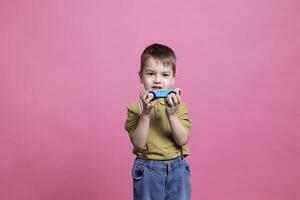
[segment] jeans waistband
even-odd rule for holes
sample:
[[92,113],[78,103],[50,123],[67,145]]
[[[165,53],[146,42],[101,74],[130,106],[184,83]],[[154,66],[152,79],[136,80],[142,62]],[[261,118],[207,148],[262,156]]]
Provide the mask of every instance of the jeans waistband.
[[155,160],[144,160],[141,158],[137,157],[135,160],[136,163],[141,164],[148,168],[148,169],[163,170],[163,171],[165,170],[177,168],[182,166],[185,161],[184,157],[181,157],[181,156],[167,162],[163,161]]

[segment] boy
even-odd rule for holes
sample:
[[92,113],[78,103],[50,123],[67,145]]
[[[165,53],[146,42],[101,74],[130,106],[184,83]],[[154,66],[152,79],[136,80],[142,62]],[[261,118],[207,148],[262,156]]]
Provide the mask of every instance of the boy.
[[[190,172],[189,166],[185,158],[189,152],[186,145],[189,137],[189,131],[191,127],[191,121],[188,115],[186,104],[181,99],[179,94],[170,94],[164,99],[153,99],[153,95],[143,90],[140,95],[141,102],[128,105],[128,116],[125,124],[125,128],[129,134],[132,143],[134,147],[133,152],[136,156],[132,170],[134,193],[134,200],[163,200],[167,199],[174,200],[189,200],[191,195]],[[145,90],[152,90],[169,89],[174,83],[176,75],[176,57],[174,51],[169,47],[159,44],[152,44],[145,49],[141,56],[141,68],[139,74],[141,83],[144,85]]]

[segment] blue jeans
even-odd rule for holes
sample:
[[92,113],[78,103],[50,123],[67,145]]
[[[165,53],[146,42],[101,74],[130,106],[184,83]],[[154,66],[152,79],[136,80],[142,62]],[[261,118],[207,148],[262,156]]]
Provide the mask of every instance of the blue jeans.
[[136,158],[132,170],[133,183],[134,193],[134,200],[190,200],[191,194],[191,188],[190,177],[191,175],[190,168],[186,160],[182,157],[179,157],[167,163],[161,161],[149,160],[144,160],[140,158]]

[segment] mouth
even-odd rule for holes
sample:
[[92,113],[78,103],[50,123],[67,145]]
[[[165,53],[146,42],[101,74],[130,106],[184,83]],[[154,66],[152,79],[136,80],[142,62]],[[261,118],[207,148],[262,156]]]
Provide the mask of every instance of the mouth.
[[160,86],[152,86],[151,89],[156,90],[162,89],[162,87]]

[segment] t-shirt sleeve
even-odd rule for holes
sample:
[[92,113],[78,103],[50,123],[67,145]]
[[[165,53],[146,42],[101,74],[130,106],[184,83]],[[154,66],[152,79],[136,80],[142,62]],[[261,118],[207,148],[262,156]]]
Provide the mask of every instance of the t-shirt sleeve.
[[187,105],[185,102],[181,102],[180,106],[179,107],[178,113],[178,117],[183,126],[189,131],[191,129],[192,123],[192,122],[188,114],[188,110]]
[[136,128],[138,124],[139,120],[139,114],[137,109],[139,108],[138,105],[129,105],[127,108],[127,118],[125,124],[125,129],[129,134],[131,138],[132,133]]

